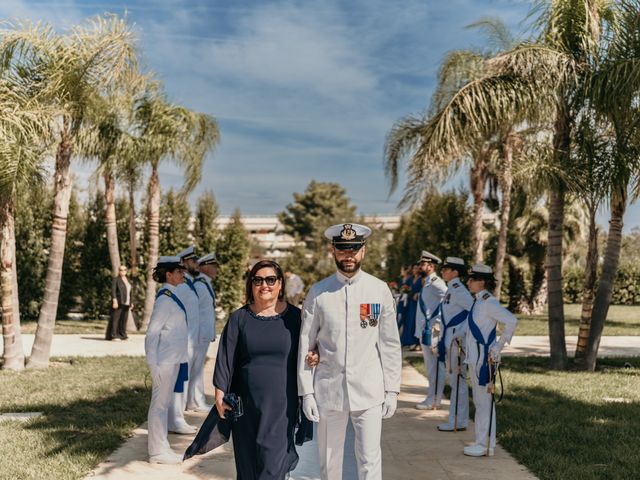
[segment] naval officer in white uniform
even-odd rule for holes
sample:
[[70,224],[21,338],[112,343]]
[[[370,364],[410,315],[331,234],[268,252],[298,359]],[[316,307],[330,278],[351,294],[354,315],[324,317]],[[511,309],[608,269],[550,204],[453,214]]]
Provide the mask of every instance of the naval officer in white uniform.
[[[490,267],[482,264],[474,264],[470,272],[468,282],[469,290],[476,296],[468,317],[468,328],[466,336],[466,348],[467,356],[466,360],[469,366],[475,410],[475,443],[464,448],[464,454],[470,456],[492,456],[494,452],[496,432],[496,414],[491,392],[487,388],[493,381],[488,363],[488,356],[497,364],[500,360],[500,355],[504,345],[510,342],[517,326],[517,318],[499,303],[499,300],[489,293],[494,281],[493,273]],[[502,332],[499,338],[496,337],[496,328],[498,323],[502,323]]]
[[187,396],[187,410],[191,410],[208,412],[214,405],[207,404],[204,389],[204,381],[203,377],[207,351],[211,343],[216,340],[215,309],[216,302],[215,293],[211,281],[217,275],[218,263],[214,252],[197,259],[199,272],[195,277],[194,284],[199,300],[199,319],[197,339],[195,344]]
[[418,299],[418,306],[416,314],[416,323],[415,336],[421,340],[422,350],[428,381],[427,393],[426,398],[414,407],[420,410],[430,409],[441,404],[442,388],[438,389],[439,397],[436,393],[436,384],[444,384],[445,366],[438,361],[437,351],[434,347],[432,332],[433,327],[440,303],[444,297],[447,288],[445,283],[436,273],[436,266],[442,262],[440,258],[426,251],[422,251],[420,261],[420,270],[426,274],[425,282]]
[[[378,480],[382,479],[380,442],[382,418],[391,418],[395,411],[401,382],[402,357],[393,297],[386,283],[362,271],[360,267],[365,254],[365,241],[372,231],[366,226],[346,223],[332,226],[325,231],[325,236],[332,241],[334,257],[338,270],[335,274],[313,285],[304,303],[300,337],[298,367],[298,391],[303,397],[303,411],[308,419],[318,423],[318,443],[322,480],[342,479],[343,451],[347,422],[351,420],[355,433],[355,449],[359,480]],[[305,355],[312,350],[318,350],[320,362],[314,370],[306,364]]]
[[175,464],[181,462],[182,457],[171,450],[167,437],[168,417],[180,364],[187,360],[187,341],[188,333],[185,307],[175,293],[178,287],[183,281],[183,268],[178,257],[160,256],[152,276],[156,282],[163,284],[158,292],[146,334],[145,341],[145,355],[152,377],[152,395],[148,413],[148,446],[149,462],[156,463]]
[[[469,414],[469,398],[467,382],[467,371],[465,363],[464,345],[467,329],[467,320],[468,314],[473,304],[473,298],[462,282],[460,276],[466,272],[466,265],[463,259],[456,257],[447,257],[441,269],[441,275],[447,283],[447,290],[443,300],[436,321],[441,334],[437,347],[439,364],[445,365],[451,390],[449,415],[447,423],[438,425],[438,430],[443,431],[465,430],[468,426]],[[443,388],[445,382],[443,377]]]
[[196,432],[196,428],[188,424],[184,418],[184,414],[188,401],[189,384],[193,374],[196,346],[198,342],[198,338],[200,319],[200,311],[199,298],[193,282],[195,277],[198,273],[197,255],[195,253],[195,247],[191,246],[177,254],[186,270],[183,283],[176,288],[176,294],[186,308],[188,332],[187,361],[187,379],[182,379],[180,388],[175,393],[169,417],[168,427],[169,431],[180,434],[192,434]]

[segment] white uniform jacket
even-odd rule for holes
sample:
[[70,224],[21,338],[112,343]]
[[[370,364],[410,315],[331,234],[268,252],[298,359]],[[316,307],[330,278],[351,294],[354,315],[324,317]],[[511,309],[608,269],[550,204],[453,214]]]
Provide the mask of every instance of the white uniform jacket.
[[[517,318],[510,311],[503,307],[495,297],[485,290],[476,295],[476,299],[470,314],[473,318],[473,322],[477,325],[482,335],[484,342],[488,342],[492,332],[496,328],[498,323],[503,324],[502,332],[500,336],[500,342],[503,344],[510,342],[517,326]],[[471,328],[468,328],[466,338],[466,363],[479,369],[487,355],[488,351],[482,344],[478,343],[474,336]],[[494,341],[487,346],[490,348]]]
[[[400,392],[402,362],[400,341],[396,321],[395,303],[386,283],[360,270],[350,279],[339,272],[313,285],[304,303],[299,346],[298,371],[298,383],[299,395],[314,393],[320,409],[342,411],[361,411],[383,403],[386,391]],[[307,351],[318,349],[320,362],[315,371],[308,367],[305,360]],[[362,322],[366,322],[366,327],[361,327]]]
[[[184,310],[168,295],[161,295],[156,299],[145,337],[145,352],[147,363],[151,365],[174,364],[187,362],[187,353],[188,331]],[[176,287],[169,284],[163,284],[162,289],[167,289],[176,294]]]
[[[445,324],[450,324],[455,317],[463,311],[470,311],[474,301],[473,297],[464,285],[460,279],[456,277],[448,283],[448,287],[441,306],[441,315],[437,315],[436,322],[440,323],[440,332],[444,332],[444,328],[442,316],[443,315]],[[459,324],[447,328],[444,340],[445,348],[449,350],[454,339],[459,338],[464,344],[467,330],[467,318]]]
[[215,327],[216,316],[215,311],[215,293],[212,286],[210,277],[202,273],[194,281],[199,300],[199,320],[198,343],[209,343],[215,340],[216,336]]
[[[185,281],[176,287],[176,293],[185,306],[187,313],[187,322],[189,333],[189,348],[198,343],[199,327],[200,320],[199,319],[200,311],[199,298],[193,284],[193,277],[186,273],[184,275]],[[193,289],[189,286],[188,281],[192,282]]]
[[416,319],[415,336],[420,339],[427,320],[431,318],[440,303],[444,297],[447,289],[446,283],[433,272],[429,277],[426,278],[425,283],[421,291],[421,302],[419,299],[416,315]]

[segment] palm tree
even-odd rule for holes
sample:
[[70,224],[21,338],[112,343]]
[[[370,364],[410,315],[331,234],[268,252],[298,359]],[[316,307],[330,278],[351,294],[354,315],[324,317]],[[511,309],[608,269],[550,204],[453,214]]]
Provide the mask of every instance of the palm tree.
[[136,108],[136,117],[139,152],[152,168],[148,184],[148,211],[149,245],[147,265],[147,279],[144,311],[142,321],[142,329],[146,328],[153,306],[155,295],[155,283],[152,277],[152,270],[158,258],[159,235],[160,187],[158,169],[160,162],[167,159],[171,159],[180,166],[184,168],[185,176],[184,192],[190,192],[200,180],[202,164],[208,151],[216,145],[219,139],[219,132],[215,120],[208,115],[193,112],[184,107],[169,103],[163,93],[156,86],[151,88]]
[[9,79],[6,70],[0,82],[0,108],[3,113],[0,117],[0,291],[4,345],[3,362],[3,369],[20,370],[24,369],[24,355],[20,336],[16,334],[15,318],[14,313],[18,308],[17,281],[15,271],[15,198],[19,191],[31,186],[44,178],[43,155],[46,144],[48,121],[52,113],[40,102],[40,98],[31,96],[20,80]]
[[27,367],[40,368],[47,367],[57,309],[66,236],[66,226],[71,190],[71,155],[82,155],[84,128],[87,123],[88,115],[102,91],[136,68],[136,58],[134,50],[132,33],[125,21],[110,15],[89,20],[86,25],[74,27],[67,36],[56,35],[50,27],[41,25],[19,24],[4,34],[3,47],[0,56],[2,63],[18,70],[33,72],[48,94],[50,102],[61,112],[59,118],[54,122],[59,140],[55,157],[54,220],[52,230],[51,248],[45,284],[45,292],[34,343]]
[[629,197],[636,198],[640,192],[640,164],[638,159],[640,152],[640,137],[638,130],[640,123],[640,110],[638,106],[638,92],[640,92],[640,67],[638,63],[638,52],[640,52],[640,14],[640,2],[636,0],[624,0],[617,5],[619,21],[608,42],[605,56],[593,77],[592,92],[593,103],[600,114],[608,120],[614,133],[610,191],[609,189],[610,218],[602,272],[595,296],[585,366],[589,370],[595,370],[599,345],[612,295],[613,285],[618,268],[622,237],[623,219]]

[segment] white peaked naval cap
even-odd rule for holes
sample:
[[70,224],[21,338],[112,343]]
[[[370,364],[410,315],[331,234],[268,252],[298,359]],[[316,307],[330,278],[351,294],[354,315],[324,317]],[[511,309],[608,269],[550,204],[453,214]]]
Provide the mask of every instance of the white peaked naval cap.
[[485,279],[489,279],[493,278],[493,273],[491,267],[484,264],[474,264],[469,272],[469,276],[473,278]]
[[193,258],[198,256],[195,253],[195,246],[190,246],[178,253],[177,255],[181,260],[185,260]]
[[164,267],[167,268],[175,268],[179,267],[182,268],[181,263],[181,258],[177,256],[160,256],[157,263],[156,268]]
[[465,263],[463,259],[458,257],[455,257],[450,256],[446,257],[444,262],[443,267],[448,267],[465,268]]
[[216,256],[214,252],[213,252],[201,257],[198,261],[199,265],[218,264],[218,262]]
[[354,223],[342,223],[331,226],[325,230],[324,234],[326,238],[332,241],[332,243],[364,243],[364,240],[368,238],[372,234],[372,230],[366,226]]
[[428,262],[438,264],[439,264],[443,261],[440,258],[433,254],[425,250],[424,249],[421,253],[420,263],[421,262]]

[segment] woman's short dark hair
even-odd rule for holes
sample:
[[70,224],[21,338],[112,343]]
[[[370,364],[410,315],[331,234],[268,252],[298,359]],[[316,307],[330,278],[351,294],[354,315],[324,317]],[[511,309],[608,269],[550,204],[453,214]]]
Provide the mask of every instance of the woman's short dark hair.
[[152,276],[155,282],[160,283],[164,283],[167,281],[166,277],[168,272],[173,272],[179,268],[179,267],[174,268],[170,269],[166,267],[157,267],[155,268],[154,268]]
[[283,299],[285,294],[285,285],[286,281],[281,267],[277,262],[270,260],[262,260],[254,264],[246,278],[245,292],[246,298],[246,303],[250,304],[254,302],[252,287],[252,282],[255,275],[261,268],[272,268],[276,273],[277,278],[281,280],[281,288],[278,297],[279,301]]

